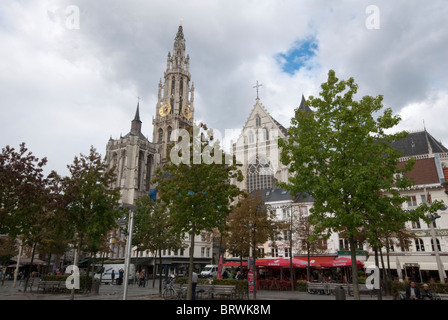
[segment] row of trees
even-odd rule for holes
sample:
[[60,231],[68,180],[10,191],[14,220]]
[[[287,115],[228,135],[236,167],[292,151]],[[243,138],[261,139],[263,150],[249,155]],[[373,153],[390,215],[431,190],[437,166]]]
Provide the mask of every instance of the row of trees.
[[[44,168],[47,162],[47,158],[37,159],[22,142],[18,151],[8,146],[4,147],[0,156],[0,234],[8,235],[9,239],[19,239],[21,245],[31,248],[31,258],[30,269],[33,264],[35,252],[61,255],[72,245],[77,253],[81,250],[94,253],[100,251],[105,236],[109,230],[116,226],[116,221],[122,214],[118,208],[119,190],[108,188],[114,177],[92,146],[89,155],[82,155],[75,157],[73,163],[67,166],[71,175],[63,177],[53,171],[45,177]],[[16,254],[13,245],[10,252],[3,252],[3,261]],[[12,243],[7,238],[5,242]],[[78,265],[76,257],[74,264]],[[28,272],[27,283],[30,275]]]
[[[392,237],[402,230],[405,222],[420,219],[430,222],[425,214],[434,212],[444,204],[436,201],[429,206],[425,204],[411,212],[402,210],[401,205],[406,199],[398,191],[413,184],[406,174],[412,168],[414,161],[410,159],[405,167],[397,168],[400,155],[392,146],[392,142],[404,138],[405,132],[387,134],[401,119],[388,108],[381,114],[383,97],[364,96],[360,101],[355,101],[357,86],[352,78],[340,81],[330,69],[327,82],[322,84],[319,98],[310,97],[307,103],[313,112],[306,113],[297,108],[286,139],[278,141],[282,148],[281,161],[288,166],[292,176],[288,182],[279,185],[294,194],[308,194],[314,198],[314,206],[308,219],[313,233],[305,238],[309,242],[332,233],[345,233],[350,242],[355,298],[359,299],[356,263],[355,242],[362,235],[375,249],[386,245],[381,239]],[[193,271],[193,255],[195,236],[205,231],[218,233],[227,250],[242,257],[248,256],[248,249],[264,242],[283,226],[275,223],[259,195],[244,195],[235,185],[234,181],[241,181],[243,177],[235,161],[228,161],[218,141],[213,140],[213,132],[201,124],[201,135],[188,135],[189,150],[176,148],[181,144],[172,143],[167,161],[156,173],[152,183],[157,185],[158,199],[156,203],[146,196],[139,199],[135,213],[135,226],[133,244],[141,250],[149,250],[160,253],[162,249],[178,249],[183,247],[185,235],[190,235],[189,280]],[[117,226],[115,222],[125,214],[119,210],[119,190],[108,187],[115,178],[112,169],[110,172],[93,146],[89,155],[77,157],[69,167],[70,177],[61,177],[54,171],[45,177],[43,171],[47,159],[36,159],[22,143],[18,152],[8,146],[2,150],[0,158],[0,234],[7,234],[36,250],[48,253],[63,253],[70,242],[78,250],[99,252],[109,230]],[[189,152],[191,148],[202,152],[198,160],[197,154]],[[170,157],[181,159],[180,163],[170,162]],[[186,297],[191,298],[191,280]]]

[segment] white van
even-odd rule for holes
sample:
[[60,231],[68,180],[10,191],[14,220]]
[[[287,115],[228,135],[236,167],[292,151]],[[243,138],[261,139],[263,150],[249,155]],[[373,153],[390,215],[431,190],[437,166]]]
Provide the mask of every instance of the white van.
[[[114,279],[115,281],[113,282],[117,283],[117,279],[119,278],[119,273],[120,269],[126,270],[125,269],[125,264],[104,264],[102,270],[101,269],[101,265],[99,266],[98,270],[95,275],[95,278],[99,280],[101,277],[101,281],[107,283],[112,282],[112,270],[114,271],[114,275],[115,275]],[[136,272],[135,269],[135,265],[130,263],[129,268],[129,272],[128,279],[132,281],[135,277]],[[123,278],[124,276],[124,271],[123,273]]]
[[218,265],[206,265],[204,269],[201,271],[200,276],[202,278],[207,278],[216,277],[217,275],[218,269]]

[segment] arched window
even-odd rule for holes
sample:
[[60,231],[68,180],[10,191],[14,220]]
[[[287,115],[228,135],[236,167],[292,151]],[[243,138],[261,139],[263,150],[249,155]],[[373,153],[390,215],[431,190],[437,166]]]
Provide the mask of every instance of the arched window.
[[249,144],[251,144],[255,142],[254,134],[252,130],[250,130],[249,133]]
[[161,128],[159,128],[158,133],[158,143],[162,143],[163,141],[163,129]]
[[168,126],[167,132],[168,136],[167,134],[167,140],[168,142],[171,141],[171,136],[172,130],[171,126]]
[[256,125],[256,127],[261,127],[261,119],[259,115],[256,115],[255,119]]
[[273,187],[273,182],[274,174],[273,169],[270,163],[267,159],[262,158],[258,158],[253,161],[249,163],[246,174],[246,185],[248,193],[254,191],[252,190],[269,189]]
[[139,152],[138,166],[138,170],[137,185],[137,189],[140,190],[142,189],[143,183],[143,172],[145,163],[144,162],[144,152],[142,151]]
[[264,136],[264,140],[267,141],[269,140],[269,130],[266,128],[264,128],[263,131]]

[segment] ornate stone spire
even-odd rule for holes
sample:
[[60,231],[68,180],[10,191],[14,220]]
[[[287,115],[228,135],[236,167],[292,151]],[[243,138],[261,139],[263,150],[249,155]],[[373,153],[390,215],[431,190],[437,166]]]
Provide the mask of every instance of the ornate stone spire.
[[131,133],[136,134],[140,133],[141,131],[141,127],[142,123],[140,119],[139,112],[139,102],[138,102],[136,111],[135,116],[133,121],[132,119],[131,126]]

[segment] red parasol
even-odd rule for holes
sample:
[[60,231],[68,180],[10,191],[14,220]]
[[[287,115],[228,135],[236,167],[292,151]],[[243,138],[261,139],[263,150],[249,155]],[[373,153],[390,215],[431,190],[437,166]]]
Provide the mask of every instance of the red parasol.
[[[257,259],[256,262],[256,266],[259,267],[282,268],[289,268],[290,266],[290,259],[288,258],[268,258],[264,259]],[[302,260],[293,258],[292,261],[292,266],[295,268],[305,268],[308,264]]]
[[[348,258],[342,257],[335,259],[332,261],[324,263],[321,264],[322,267],[346,267],[351,266],[352,260]],[[362,267],[363,265],[363,263],[361,261],[357,260],[356,262],[358,267]]]
[[[223,266],[228,267],[240,267],[241,265],[241,263],[239,262],[232,261],[230,262],[224,263]],[[247,267],[247,262],[242,262],[242,266],[245,267]]]

